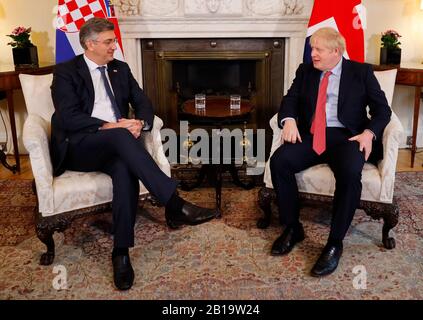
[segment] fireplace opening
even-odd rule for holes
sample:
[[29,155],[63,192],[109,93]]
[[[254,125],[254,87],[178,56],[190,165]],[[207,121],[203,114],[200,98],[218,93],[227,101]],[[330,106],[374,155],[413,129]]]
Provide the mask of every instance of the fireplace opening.
[[251,100],[255,107],[254,128],[261,129],[269,129],[268,121],[278,111],[283,93],[285,42],[283,38],[237,38],[215,39],[198,38],[200,39],[145,39],[141,41],[143,80],[143,89],[155,107],[155,112],[164,122],[164,126],[179,131],[180,111],[181,104],[188,99],[193,99],[196,93],[204,93],[208,95],[227,96],[231,94],[240,94],[243,98]]
[[230,61],[224,60],[185,60],[173,62],[172,75],[173,88],[178,94],[180,100],[184,100],[193,99],[195,94],[199,93],[203,93],[209,96],[228,96],[232,94],[240,94],[242,98],[251,99],[251,93],[255,91],[256,79],[256,61],[248,60],[234,60]]
[[[232,94],[239,94],[243,99],[247,99],[255,107],[248,121],[229,125],[228,129],[240,128],[257,129],[266,129],[265,154],[269,154],[272,137],[272,133],[269,127],[269,121],[279,108],[283,93],[285,42],[283,38],[245,38],[207,39],[200,39],[145,39],[141,41],[143,86],[144,91],[151,100],[155,108],[155,114],[163,120],[165,128],[172,128],[178,133],[181,127],[181,120],[188,120],[187,115],[182,108],[185,102],[194,98],[196,93],[205,93],[207,97],[228,97]],[[189,179],[189,172],[197,172],[190,166],[176,164],[172,166],[172,171],[178,179],[184,180]],[[195,123],[190,118],[189,125],[191,130],[198,128],[204,128],[208,130],[204,122]],[[178,146],[183,145],[182,136],[178,136]]]

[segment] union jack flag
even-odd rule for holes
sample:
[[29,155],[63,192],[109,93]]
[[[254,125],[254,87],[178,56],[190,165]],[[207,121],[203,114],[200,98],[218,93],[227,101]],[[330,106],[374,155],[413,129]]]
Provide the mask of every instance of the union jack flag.
[[84,52],[84,51],[79,42],[79,30],[84,23],[91,18],[95,17],[106,18],[115,25],[115,33],[118,40],[117,50],[115,52],[115,58],[123,61],[124,59],[120,32],[113,5],[111,0],[59,0],[56,24],[56,63],[66,61]]
[[303,59],[304,62],[311,62],[311,48],[309,42],[310,37],[314,32],[323,27],[331,27],[339,31],[346,38],[346,49],[344,56],[348,59],[360,62],[364,62],[365,58],[364,41],[364,33],[363,28],[366,22],[365,9],[361,3],[361,0],[315,0],[308,27]]

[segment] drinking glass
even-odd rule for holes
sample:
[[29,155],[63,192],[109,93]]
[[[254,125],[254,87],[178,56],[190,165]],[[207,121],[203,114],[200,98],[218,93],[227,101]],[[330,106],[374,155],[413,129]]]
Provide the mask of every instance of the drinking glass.
[[235,95],[230,95],[230,109],[233,110],[240,110],[241,106],[241,96],[237,94],[233,94]]
[[196,94],[195,97],[195,108],[199,110],[204,110],[206,106],[206,95],[204,94]]

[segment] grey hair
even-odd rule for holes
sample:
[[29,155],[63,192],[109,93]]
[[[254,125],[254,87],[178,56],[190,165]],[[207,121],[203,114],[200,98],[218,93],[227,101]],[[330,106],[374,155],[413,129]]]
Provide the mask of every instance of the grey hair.
[[339,49],[341,54],[343,54],[345,50],[346,46],[346,42],[344,37],[336,30],[332,28],[328,27],[325,27],[318,30],[311,36],[310,41],[310,43],[312,46],[316,38],[318,38],[323,39],[325,43],[324,43],[326,47],[333,50],[337,48]]
[[85,22],[82,26],[79,33],[79,40],[82,47],[87,50],[86,41],[91,40],[95,40],[101,32],[114,30],[114,24],[107,19],[103,18],[94,17]]

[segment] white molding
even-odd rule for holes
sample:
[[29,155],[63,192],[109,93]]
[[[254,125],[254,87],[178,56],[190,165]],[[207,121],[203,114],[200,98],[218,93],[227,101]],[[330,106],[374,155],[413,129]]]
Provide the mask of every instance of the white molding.
[[119,0],[114,2],[118,10],[120,27],[124,44],[125,58],[132,69],[137,80],[142,84],[142,68],[141,39],[160,38],[285,38],[286,42],[285,51],[285,65],[284,84],[285,92],[290,86],[297,67],[302,60],[303,50],[309,17],[313,0],[158,0]]

